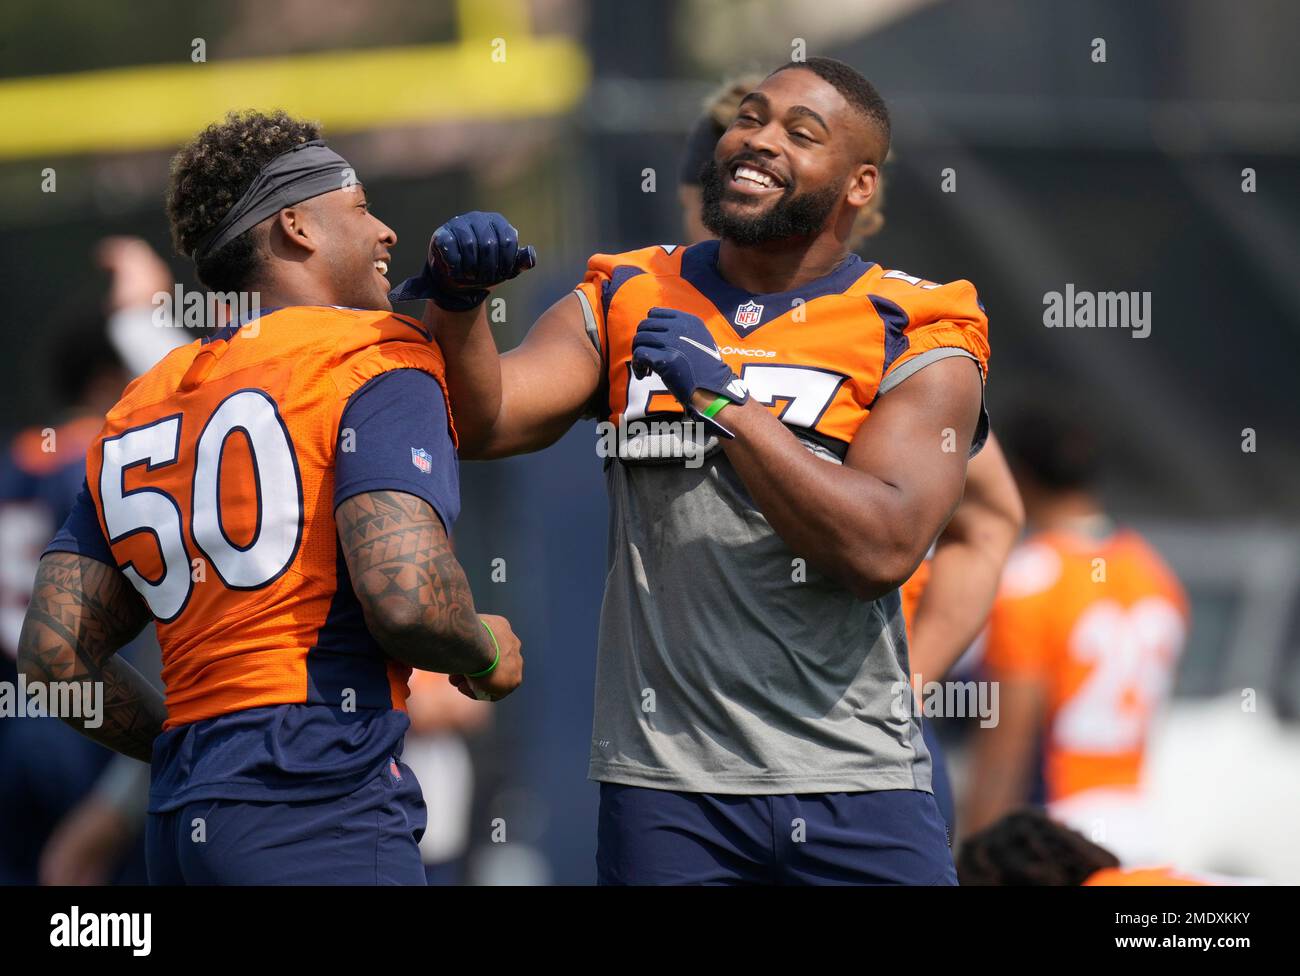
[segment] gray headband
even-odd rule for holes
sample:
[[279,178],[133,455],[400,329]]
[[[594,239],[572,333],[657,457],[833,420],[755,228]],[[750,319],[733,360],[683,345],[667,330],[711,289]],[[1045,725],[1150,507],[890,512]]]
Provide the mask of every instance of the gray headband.
[[195,249],[191,257],[198,262],[280,210],[356,182],[349,163],[318,139],[300,144],[274,158],[264,166],[247,190],[203,241]]

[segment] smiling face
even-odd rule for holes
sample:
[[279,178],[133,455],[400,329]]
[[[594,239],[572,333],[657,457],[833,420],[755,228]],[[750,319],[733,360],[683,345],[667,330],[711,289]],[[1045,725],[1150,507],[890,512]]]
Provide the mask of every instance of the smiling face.
[[875,189],[883,140],[867,118],[832,85],[810,70],[789,68],[773,74],[741,101],[736,120],[719,139],[713,161],[703,172],[704,224],[718,236],[746,246],[839,230],[840,223],[850,224],[858,209],[868,203]]
[[396,235],[391,229],[370,212],[364,189],[359,183],[348,188],[333,191],[308,201],[308,209],[321,230],[315,258],[321,262],[320,274],[327,279],[333,304],[362,309],[391,310],[388,294],[391,286],[387,278],[390,250],[396,243]]

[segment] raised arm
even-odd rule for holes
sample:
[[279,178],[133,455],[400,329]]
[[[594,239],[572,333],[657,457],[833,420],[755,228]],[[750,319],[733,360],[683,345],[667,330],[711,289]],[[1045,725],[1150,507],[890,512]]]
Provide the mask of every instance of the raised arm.
[[601,356],[586,333],[586,324],[578,298],[572,294],[555,303],[538,321],[518,349],[500,357],[483,307],[491,289],[531,266],[520,245],[518,233],[501,214],[474,212],[452,218],[434,232],[422,273],[404,282],[389,295],[395,301],[425,298],[424,320],[441,348],[459,439],[459,455],[466,459],[489,458],[540,450],[557,440],[581,416],[600,384]]
[[28,682],[100,682],[103,687],[103,711],[101,716],[69,716],[59,716],[77,731],[111,749],[150,763],[153,741],[160,733],[167,714],[162,696],[143,676],[117,655],[117,651],[137,635],[152,617],[140,596],[118,569],[95,559],[66,552],[53,552],[42,557],[19,641],[17,666]]
[[495,458],[540,450],[555,442],[581,417],[600,385],[601,356],[587,334],[579,298],[571,293],[550,306],[516,349],[499,356],[491,329],[483,312],[459,313],[445,311],[428,301],[424,320],[434,332],[446,362],[446,377],[460,440],[460,456],[467,459]]
[[979,634],[991,610],[1005,562],[1024,524],[1023,505],[997,440],[991,434],[983,450],[970,462],[963,498],[936,542],[930,576],[916,608],[909,637],[909,659],[914,674],[925,680],[940,680]]
[[385,490],[361,493],[341,502],[336,512],[339,537],[354,589],[362,607],[368,629],[388,655],[415,668],[443,673],[473,675],[490,668],[500,647],[500,660],[488,676],[474,680],[474,687],[495,700],[510,693],[522,681],[523,663],[518,640],[503,617],[479,618],[465,574],[453,552],[443,524],[429,503],[409,493]]

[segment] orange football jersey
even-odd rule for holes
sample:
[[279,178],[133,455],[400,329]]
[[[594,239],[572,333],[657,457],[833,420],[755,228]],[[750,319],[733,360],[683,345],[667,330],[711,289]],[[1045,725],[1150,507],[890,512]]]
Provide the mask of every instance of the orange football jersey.
[[11,447],[14,462],[34,477],[43,477],[68,463],[67,458],[71,456],[81,456],[88,449],[101,425],[101,421],[97,417],[79,416],[56,428],[31,428],[23,431],[14,438]]
[[87,458],[87,483],[102,530],[118,566],[147,601],[156,619],[166,693],[167,729],[258,706],[305,703],[339,705],[342,689],[354,691],[356,708],[404,708],[410,669],[378,653],[374,642],[326,641],[324,633],[345,569],[338,544],[333,506],[334,469],[341,414],[352,394],[383,372],[414,368],[443,381],[442,357],[419,322],[399,314],[328,307],[290,307],[267,312],[253,323],[177,349],[133,383],[112,409]]
[[[727,283],[717,272],[718,241],[707,241],[693,246],[659,245],[618,255],[596,254],[590,260],[585,280],[577,289],[590,333],[603,354],[607,400],[600,406],[604,418],[624,426],[647,417],[680,414],[682,409],[654,372],[637,379],[632,370],[632,340],[648,308],[662,306],[694,314],[704,322],[727,363],[755,397],[788,425],[842,456],[879,396],[934,359],[956,354],[970,356],[985,374],[989,355],[987,319],[970,282],[932,283],[849,255],[835,271],[802,288],[779,294],[752,295]],[[975,447],[981,444],[987,428],[982,417]]]
[[993,677],[1041,680],[1046,692],[1045,776],[1049,803],[1096,788],[1132,788],[1139,785],[1146,740],[1153,717],[1167,695],[1186,636],[1188,606],[1181,585],[1156,552],[1135,531],[1123,530],[1098,538],[1079,532],[1055,531],[1037,534],[1011,554],[989,622],[986,661]]
[[1111,868],[1103,869],[1090,876],[1082,883],[1086,886],[1212,886],[1214,882],[1179,873],[1169,866],[1155,866],[1157,867],[1121,868]]

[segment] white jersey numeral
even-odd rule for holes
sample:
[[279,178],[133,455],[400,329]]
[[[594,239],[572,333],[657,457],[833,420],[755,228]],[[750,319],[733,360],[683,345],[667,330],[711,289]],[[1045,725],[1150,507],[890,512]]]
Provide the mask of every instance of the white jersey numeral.
[[629,380],[626,409],[623,416],[623,423],[641,419],[647,416],[650,402],[656,394],[670,395],[668,389],[658,374],[652,371],[647,373],[644,377],[637,377],[629,364]]
[[1110,754],[1140,749],[1156,707],[1170,684],[1176,659],[1181,650],[1185,628],[1181,613],[1166,599],[1150,596],[1127,608],[1112,600],[1099,601],[1080,617],[1070,635],[1067,648],[1072,659],[1092,669],[1081,686],[1058,713],[1052,731],[1057,743],[1070,751]]
[[924,290],[933,290],[939,288],[939,284],[925,280],[898,270],[888,270],[881,275],[882,279],[896,279],[905,281],[914,286],[920,287]]
[[103,442],[103,463],[100,475],[100,495],[110,544],[137,532],[145,531],[155,535],[164,568],[157,580],[145,579],[130,562],[122,567],[122,572],[146,601],[155,616],[161,620],[170,620],[177,616],[187,601],[191,587],[190,565],[183,538],[181,511],[172,496],[156,488],[140,488],[128,492],[124,490],[124,470],[144,462],[150,470],[176,463],[182,416],[176,415],[126,432]]
[[[243,390],[224,400],[209,419],[196,447],[192,533],[196,545],[208,557],[228,588],[247,589],[261,587],[286,569],[296,553],[300,532],[301,505],[296,462],[289,439],[273,402],[261,391]],[[220,485],[221,458],[227,439],[237,431],[247,437],[255,464],[255,482],[258,500],[257,534],[246,548],[232,543],[221,524]]]
[[[195,542],[229,588],[250,589],[268,584],[288,567],[297,551],[302,529],[301,484],[291,441],[273,401],[260,390],[242,390],[225,399],[210,416],[196,446],[193,474],[191,532]],[[181,510],[173,496],[158,488],[146,487],[125,491],[125,470],[143,463],[150,470],[177,463],[182,417],[177,414],[104,440],[99,492],[110,544],[142,531],[155,536],[164,569],[157,579],[147,579],[129,562],[121,570],[147,603],[156,618],[165,622],[174,619],[185,607],[193,588],[190,558],[184,539]],[[246,547],[237,546],[225,535],[220,510],[221,458],[227,439],[238,430],[247,438],[254,464],[258,504],[255,539]]]
[[741,377],[753,397],[766,406],[773,406],[780,400],[789,401],[778,417],[786,424],[807,429],[814,429],[840,387],[847,378],[844,374],[812,367],[766,364],[747,364],[742,367]]
[[[847,376],[843,374],[812,367],[748,363],[742,366],[740,377],[754,398],[766,406],[773,406],[779,401],[789,401],[779,416],[785,424],[813,430]],[[647,415],[651,400],[657,394],[669,394],[667,388],[657,374],[652,372],[639,379],[631,372],[624,422],[642,419]]]

